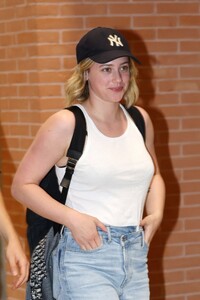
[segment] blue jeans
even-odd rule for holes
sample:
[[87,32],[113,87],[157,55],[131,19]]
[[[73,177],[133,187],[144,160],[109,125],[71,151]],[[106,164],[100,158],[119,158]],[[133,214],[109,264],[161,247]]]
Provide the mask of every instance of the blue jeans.
[[100,247],[92,250],[82,250],[73,238],[69,230],[65,228],[58,247],[54,253],[53,259],[54,271],[53,269],[54,277],[53,281],[54,297],[58,300],[123,300],[149,300],[149,283],[147,261],[148,247],[144,240],[143,229],[134,226],[124,227],[113,227],[107,226],[107,234],[101,230],[97,229],[102,239],[102,243]]

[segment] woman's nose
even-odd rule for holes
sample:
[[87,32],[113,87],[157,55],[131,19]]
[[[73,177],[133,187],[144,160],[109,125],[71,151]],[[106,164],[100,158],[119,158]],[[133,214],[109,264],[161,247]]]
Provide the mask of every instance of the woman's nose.
[[114,71],[113,74],[113,81],[120,82],[122,81],[122,77],[120,72],[118,71]]

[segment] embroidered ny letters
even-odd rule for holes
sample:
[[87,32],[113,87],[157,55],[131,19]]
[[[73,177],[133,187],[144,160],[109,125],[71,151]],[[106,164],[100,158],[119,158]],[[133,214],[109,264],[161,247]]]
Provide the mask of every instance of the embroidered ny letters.
[[123,45],[121,41],[120,37],[119,37],[116,35],[112,36],[114,35],[110,35],[109,34],[108,39],[110,42],[110,46],[114,46],[114,43],[117,47],[122,46],[123,48]]

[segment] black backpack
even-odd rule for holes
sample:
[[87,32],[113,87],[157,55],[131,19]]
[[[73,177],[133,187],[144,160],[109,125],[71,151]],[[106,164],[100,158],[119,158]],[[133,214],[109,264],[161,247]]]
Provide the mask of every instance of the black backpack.
[[[57,177],[54,166],[43,179],[39,185],[52,197],[61,203],[65,204],[68,189],[70,181],[74,171],[74,169],[78,160],[82,154],[87,133],[85,117],[81,109],[77,106],[72,106],[67,108],[66,108],[74,113],[76,122],[75,123],[75,127],[73,135],[67,154],[68,160],[66,168],[65,174],[61,183],[62,188],[62,194],[60,191]],[[61,224],[56,223],[48,219],[42,217],[35,213],[28,208],[26,212],[27,232],[27,236],[31,254],[34,249],[39,242],[47,233],[52,226],[55,233],[59,231],[61,227]],[[145,141],[145,123],[142,115],[136,107],[132,106],[131,108],[126,109],[132,118],[142,135]]]

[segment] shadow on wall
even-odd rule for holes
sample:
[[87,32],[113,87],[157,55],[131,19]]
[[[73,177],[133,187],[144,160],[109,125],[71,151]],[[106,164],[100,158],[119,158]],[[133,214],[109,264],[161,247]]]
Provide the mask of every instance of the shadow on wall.
[[162,175],[166,185],[166,200],[164,218],[161,227],[158,231],[151,244],[149,255],[149,271],[151,291],[151,300],[155,299],[159,299],[166,300],[163,261],[164,259],[167,241],[177,221],[178,217],[180,198],[180,188],[174,173],[170,155],[168,138],[169,134],[168,126],[165,117],[159,109],[153,105],[155,100],[155,91],[153,83],[153,65],[157,63],[156,58],[151,56],[148,52],[144,42],[138,34],[132,31],[126,30],[119,30],[122,32],[129,42],[132,52],[141,61],[142,65],[138,66],[139,74],[138,83],[140,91],[140,98],[138,104],[143,107],[149,114],[153,122],[155,133],[155,144],[157,156]]

